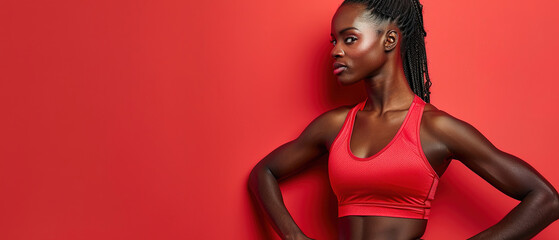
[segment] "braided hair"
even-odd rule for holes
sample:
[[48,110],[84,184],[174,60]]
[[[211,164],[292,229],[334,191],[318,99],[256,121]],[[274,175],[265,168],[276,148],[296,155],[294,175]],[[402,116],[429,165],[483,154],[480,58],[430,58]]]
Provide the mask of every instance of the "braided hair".
[[426,35],[423,23],[422,9],[423,5],[419,3],[419,0],[344,0],[342,5],[350,3],[356,3],[365,5],[367,10],[371,11],[370,17],[375,20],[381,22],[386,20],[395,21],[402,34],[401,54],[403,61],[404,72],[410,87],[414,93],[420,97],[426,102],[430,103],[430,91],[431,83],[428,72],[425,44],[424,39]]

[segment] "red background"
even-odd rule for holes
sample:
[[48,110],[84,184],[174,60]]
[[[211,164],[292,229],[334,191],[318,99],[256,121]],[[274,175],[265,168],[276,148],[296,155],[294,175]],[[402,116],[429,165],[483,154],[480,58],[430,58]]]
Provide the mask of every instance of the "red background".
[[[278,146],[296,137],[310,121],[323,112],[343,104],[354,104],[365,96],[361,85],[340,88],[331,74],[330,20],[341,1],[211,1],[41,1],[9,0],[0,2],[0,127],[0,239],[274,239],[275,235],[248,195],[246,183],[249,172],[258,161]],[[527,4],[501,0],[488,1],[478,0],[463,1],[423,0],[427,51],[432,82],[432,104],[475,126],[499,148],[523,159],[533,166],[555,186],[559,186],[557,155],[559,129],[557,107],[559,28],[558,2],[554,0],[532,0]],[[453,162],[441,180],[425,239],[465,239],[490,226],[506,214],[517,202],[496,190],[458,162]],[[280,184],[286,205],[303,231],[315,239],[336,239],[336,201],[329,185],[325,165],[316,165]],[[553,223],[535,239],[557,239],[559,223]]]

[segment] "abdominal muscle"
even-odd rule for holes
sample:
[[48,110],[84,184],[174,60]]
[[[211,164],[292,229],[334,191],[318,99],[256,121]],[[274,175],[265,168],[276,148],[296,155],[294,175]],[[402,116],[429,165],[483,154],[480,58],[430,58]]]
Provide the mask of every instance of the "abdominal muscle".
[[345,216],[338,219],[338,228],[339,232],[338,237],[339,240],[413,240],[420,239],[424,233],[426,228],[427,220],[423,219],[415,219],[379,216]]

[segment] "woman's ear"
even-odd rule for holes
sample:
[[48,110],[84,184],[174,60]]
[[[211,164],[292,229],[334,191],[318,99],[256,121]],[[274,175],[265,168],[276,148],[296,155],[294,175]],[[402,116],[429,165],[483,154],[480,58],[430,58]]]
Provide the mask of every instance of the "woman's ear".
[[399,35],[397,32],[397,31],[392,30],[388,30],[385,36],[386,36],[384,44],[385,50],[386,51],[388,52],[393,50],[396,47],[399,40]]

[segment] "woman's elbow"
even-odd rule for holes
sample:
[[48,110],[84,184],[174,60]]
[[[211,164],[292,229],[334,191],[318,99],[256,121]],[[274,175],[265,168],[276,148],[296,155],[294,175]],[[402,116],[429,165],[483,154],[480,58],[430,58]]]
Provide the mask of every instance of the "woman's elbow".
[[263,174],[266,174],[267,171],[269,171],[267,168],[259,164],[257,164],[251,171],[248,178],[248,186],[251,191],[253,191],[257,190],[259,183],[262,179]]
[[552,221],[559,219],[559,196],[555,189],[554,190],[551,186],[550,188],[543,189],[537,192],[540,200],[538,206],[539,204],[539,207],[542,212],[549,213],[549,215],[552,219]]
[[558,192],[553,192],[551,198],[550,202],[551,207],[550,207],[553,214],[553,221],[559,219],[559,195],[556,193]]

